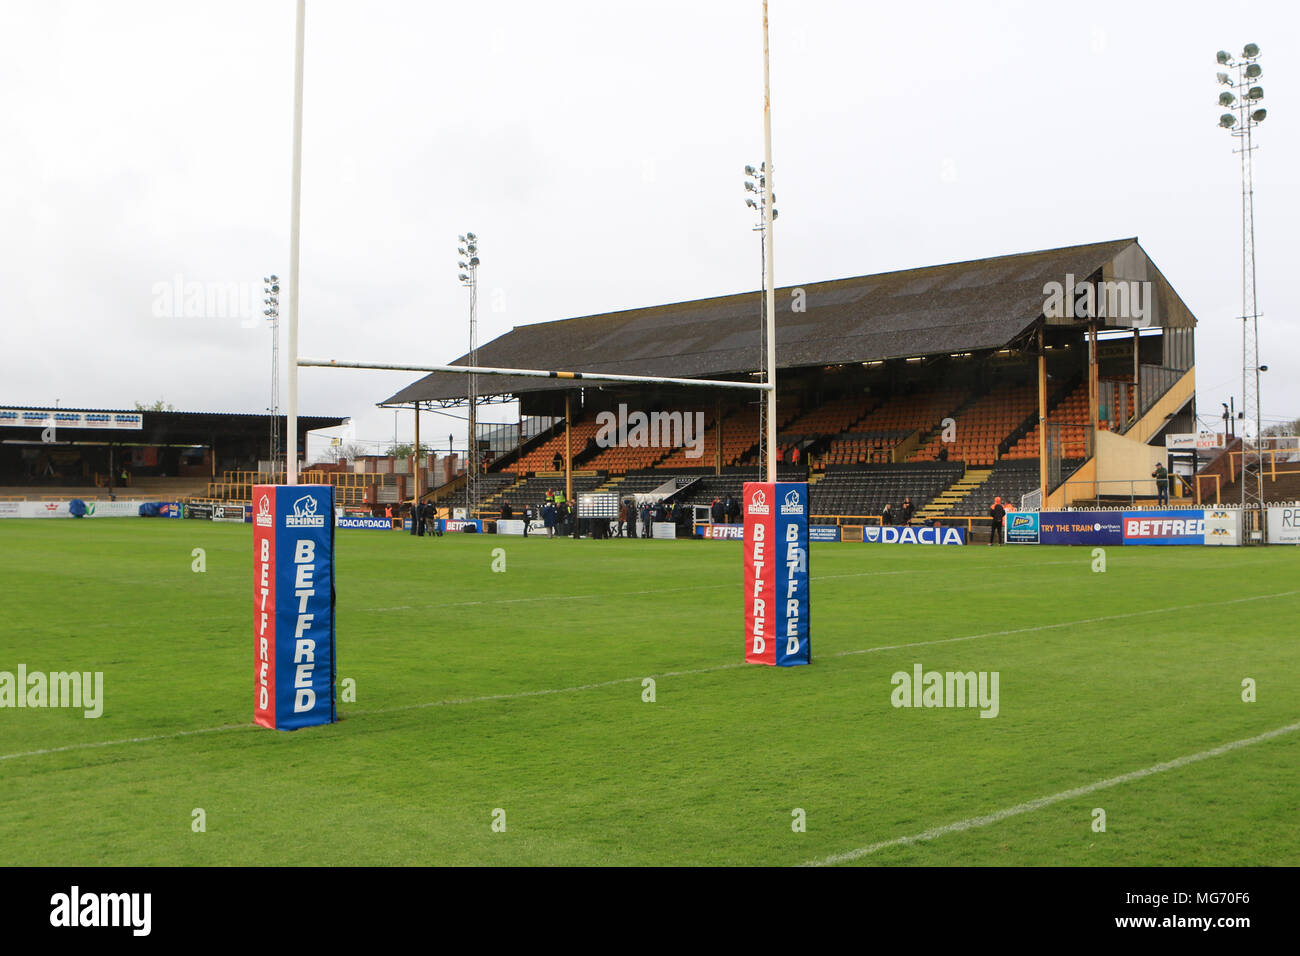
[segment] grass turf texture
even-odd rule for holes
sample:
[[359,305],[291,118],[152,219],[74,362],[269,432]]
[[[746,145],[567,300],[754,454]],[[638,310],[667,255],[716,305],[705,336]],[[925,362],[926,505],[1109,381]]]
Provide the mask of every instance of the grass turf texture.
[[[797,864],[928,830],[1263,733],[1300,720],[1300,645],[1295,641],[1300,562],[1296,549],[1108,548],[1106,573],[1093,573],[1090,548],[959,548],[822,544],[812,546],[814,665],[790,670],[743,665],[739,543],[545,540],[451,535],[435,540],[371,531],[338,531],[338,677],[356,679],[357,703],[340,704],[341,723],[286,734],[254,727],[251,528],[187,520],[0,521],[0,671],[103,670],[105,705],[99,720],[72,710],[0,709],[0,864]],[[868,854],[856,864],[1299,864],[1300,732],[1288,735],[977,828]],[[1000,671],[1000,716],[981,720],[976,709],[894,709],[890,676],[919,662],[929,671]],[[1258,702],[1241,701],[1244,677],[1258,681]],[[1093,807],[1107,810],[1106,833],[1091,831]],[[494,547],[505,547],[507,572],[490,571]],[[656,677],[656,702],[642,702],[642,678]],[[194,547],[206,549],[206,573],[191,571]],[[806,811],[807,832],[792,832],[792,809]],[[206,811],[206,833],[191,832],[193,809]],[[506,832],[491,830],[494,809],[506,811]],[[79,745],[161,735],[162,739],[89,747]]]

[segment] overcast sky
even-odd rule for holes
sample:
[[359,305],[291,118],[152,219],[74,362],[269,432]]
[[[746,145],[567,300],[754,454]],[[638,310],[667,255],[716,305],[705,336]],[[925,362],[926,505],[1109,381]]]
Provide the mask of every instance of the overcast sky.
[[[447,362],[468,350],[467,295],[456,279],[456,234],[471,229],[481,236],[480,342],[532,322],[745,291],[758,286],[758,243],[742,187],[744,165],[762,159],[761,24],[759,0],[439,3],[307,0],[302,255],[302,354],[386,362]],[[1300,417],[1300,297],[1293,283],[1300,176],[1300,12],[1288,2],[898,3],[771,0],[777,285],[789,285],[1135,235],[1197,317],[1199,409],[1209,415],[1241,387],[1240,182],[1234,139],[1218,127],[1215,51],[1259,43],[1268,111],[1255,160],[1264,421]],[[260,319],[261,277],[287,273],[294,15],[293,0],[60,2],[0,0],[0,376],[2,404],[121,407],[161,398],[183,410],[262,412],[269,404],[270,334]],[[359,439],[391,438],[395,414],[373,407],[415,374],[303,370],[301,412],[354,417]],[[248,284],[252,313],[188,316],[159,297],[174,281]],[[463,421],[425,415],[425,435],[464,434]]]

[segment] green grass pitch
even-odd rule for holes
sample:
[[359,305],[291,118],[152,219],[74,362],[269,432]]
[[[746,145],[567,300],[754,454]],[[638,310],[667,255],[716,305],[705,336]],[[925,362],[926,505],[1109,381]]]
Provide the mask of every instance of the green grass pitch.
[[[546,540],[459,535],[430,540],[372,531],[338,531],[338,677],[355,680],[357,702],[340,704],[340,723],[287,734],[253,727],[252,537],[249,526],[166,520],[0,521],[0,671],[103,671],[103,717],[62,709],[0,709],[0,862],[7,865],[228,864],[803,864],[868,848],[853,864],[1203,865],[1300,864],[1300,731],[1273,737],[1040,805],[1025,805],[1300,722],[1300,556],[1295,549],[1109,548],[1105,573],[1094,573],[1091,548],[814,545],[811,553],[813,666],[787,669],[744,666],[739,543]],[[926,670],[999,672],[999,716],[968,708],[894,708],[891,675],[920,663]],[[192,571],[193,548],[205,549],[206,572]],[[497,547],[505,549],[505,573],[490,569]],[[1255,681],[1257,700],[1242,701],[1244,679]],[[643,679],[654,678],[655,701],[644,701]],[[1096,808],[1105,810],[1105,832],[1093,831]],[[206,831],[193,831],[194,810],[203,809]]]

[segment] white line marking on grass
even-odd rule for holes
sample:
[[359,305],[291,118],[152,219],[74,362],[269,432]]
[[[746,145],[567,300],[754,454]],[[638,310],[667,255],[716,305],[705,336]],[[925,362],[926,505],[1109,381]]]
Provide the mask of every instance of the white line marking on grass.
[[0,755],[0,760],[6,760],[78,750],[136,743],[144,743],[195,735],[207,734],[230,730],[251,729],[257,726],[251,722],[244,724],[235,724],[191,730],[185,730],[162,734],[106,741],[80,743],[44,749]]
[[1255,736],[1234,741],[1203,751],[1033,800],[989,814],[970,818],[930,829],[924,832],[883,841],[853,850],[806,862],[804,866],[826,866],[852,861],[886,848],[932,840],[945,835],[985,826],[1019,815],[1115,786],[1182,767],[1300,730],[1300,721]]
[[[339,709],[340,716],[378,715],[436,707],[522,699],[578,692],[642,681],[646,675],[657,678],[698,675],[756,666],[742,660],[699,668],[623,678],[566,687],[447,699],[369,710]],[[819,656],[825,659],[836,659],[851,656],[1042,631],[1149,615],[1277,598],[1300,594],[1300,589],[1278,593],[1131,612],[1107,616],[901,644],[843,651]],[[62,747],[0,755],[0,761],[68,751],[133,743],[143,743],[242,728],[251,729],[256,725],[250,724],[237,724],[142,737],[67,745]]]

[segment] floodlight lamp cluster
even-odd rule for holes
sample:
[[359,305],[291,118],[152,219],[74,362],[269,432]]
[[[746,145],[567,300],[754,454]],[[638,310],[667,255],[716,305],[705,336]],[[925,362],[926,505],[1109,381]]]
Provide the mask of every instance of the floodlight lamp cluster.
[[[746,165],[744,169],[745,175],[744,188],[747,193],[754,194],[746,197],[745,204],[760,214],[769,199],[774,203],[775,199],[774,194],[768,195],[766,189],[765,163],[756,168],[752,165]],[[773,205],[772,212],[773,221],[778,217],[778,211]]]
[[264,315],[273,320],[278,317],[278,296],[280,289],[278,276],[273,274],[268,277],[264,277],[264,302],[265,306]]
[[1234,113],[1226,112],[1219,117],[1219,127],[1239,133],[1238,124],[1242,123],[1242,129],[1252,124],[1261,122],[1267,117],[1267,110],[1257,104],[1265,97],[1262,86],[1248,84],[1262,76],[1262,68],[1257,61],[1261,51],[1256,43],[1245,44],[1239,60],[1226,51],[1221,50],[1216,53],[1217,64],[1236,68],[1239,75],[1236,83],[1228,72],[1216,72],[1216,79],[1220,85],[1244,90],[1240,98],[1235,94],[1226,90],[1219,94],[1218,105],[1225,109],[1234,109],[1242,114],[1240,118]]
[[457,276],[462,283],[469,284],[474,280],[475,271],[480,264],[480,260],[478,256],[478,237],[473,231],[458,236],[459,241],[458,252],[461,258],[458,262],[458,266],[461,271]]

